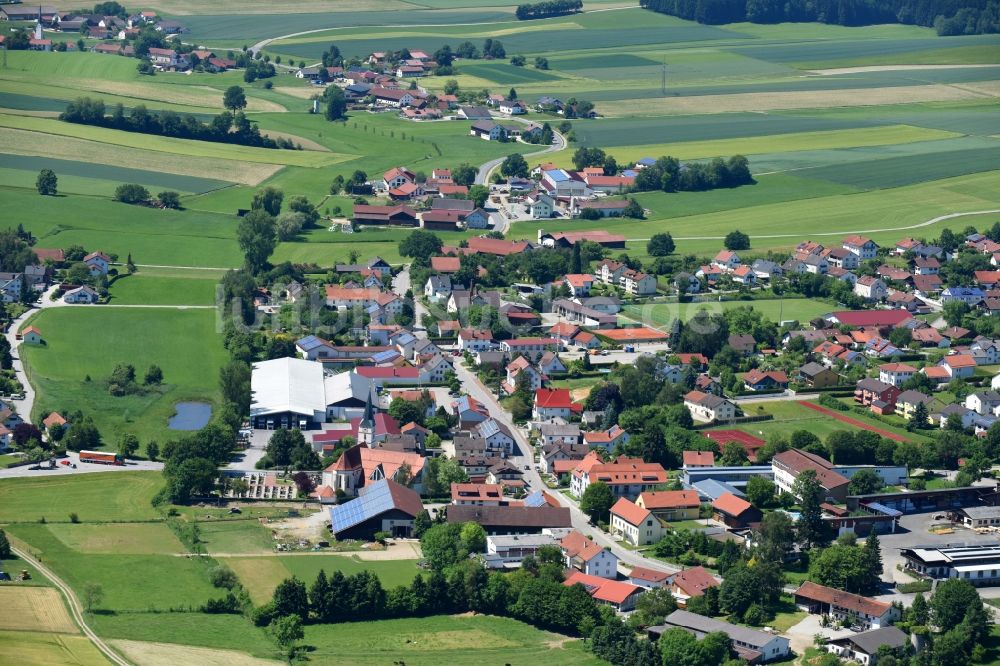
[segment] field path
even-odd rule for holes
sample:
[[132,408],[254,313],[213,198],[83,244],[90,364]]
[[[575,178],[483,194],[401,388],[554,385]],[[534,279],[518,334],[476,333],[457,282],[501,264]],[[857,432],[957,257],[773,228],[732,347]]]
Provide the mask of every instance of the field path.
[[[855,234],[867,234],[884,232],[905,231],[930,226],[942,221],[961,217],[1000,213],[1000,209],[950,213],[936,217],[926,221],[911,225],[896,227],[841,231],[809,232],[812,236],[841,236]],[[774,234],[772,235],[755,235],[754,238],[776,239],[787,238],[801,238],[801,234]],[[696,237],[675,237],[675,240],[683,241],[692,240],[723,240],[725,236],[698,236]],[[627,241],[637,242],[651,240],[648,238],[628,238]]]
[[[370,30],[400,28],[406,28],[406,24],[389,24],[391,25],[371,26],[345,25],[314,29],[268,38],[260,41],[249,47],[249,51],[254,53],[266,47],[272,42],[312,34],[334,30],[348,30],[362,27]],[[490,21],[463,23],[421,24],[419,28],[481,26],[517,22],[516,18],[512,15],[509,19]],[[639,4],[627,6],[589,10],[577,13],[597,13],[639,8]]]
[[981,68],[1000,67],[998,64],[936,64],[914,65],[878,65],[823,69],[809,70],[810,73],[825,76],[872,72],[933,70],[952,69]]
[[899,442],[909,442],[907,438],[870,425],[858,420],[845,416],[836,411],[826,408],[814,403],[808,402],[799,402],[802,406],[824,414],[844,423],[878,434],[883,437]]
[[132,666],[131,662],[122,657],[109,646],[89,627],[84,618],[81,605],[73,590],[40,561],[12,544],[11,550],[25,560],[30,562],[37,570],[48,578],[59,590],[65,597],[68,603],[71,615],[87,637],[99,651],[113,663],[119,666]]

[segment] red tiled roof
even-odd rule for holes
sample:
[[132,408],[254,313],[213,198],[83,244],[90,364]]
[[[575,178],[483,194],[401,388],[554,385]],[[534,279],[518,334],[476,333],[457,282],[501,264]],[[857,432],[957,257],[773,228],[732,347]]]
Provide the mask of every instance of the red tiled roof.
[[841,323],[848,326],[861,327],[884,326],[894,326],[912,318],[911,314],[904,310],[863,310],[861,311],[839,311],[831,314]]
[[542,408],[572,408],[572,401],[570,393],[568,389],[558,389],[540,388],[536,389],[534,401],[535,406]]
[[682,592],[690,597],[702,596],[707,589],[721,585],[704,567],[697,566],[682,571],[676,574],[673,578],[673,584],[679,588]]
[[943,360],[943,362],[953,369],[968,367],[975,367],[976,365],[975,359],[972,356],[963,354],[956,354],[947,356]]
[[804,581],[796,591],[795,595],[816,601],[837,606],[878,618],[884,615],[891,607],[890,603],[838,590],[809,581]]
[[612,515],[617,515],[627,522],[632,525],[640,525],[651,516],[651,512],[647,509],[640,507],[626,498],[622,497],[613,506],[610,511]]
[[650,491],[641,493],[639,497],[642,501],[642,505],[645,509],[649,510],[700,507],[700,501],[697,492],[692,490],[679,490],[677,491]]
[[666,581],[671,575],[669,573],[644,567],[638,566],[632,569],[629,574],[629,578],[637,579],[654,583],[661,583]]
[[685,466],[714,466],[714,453],[710,451],[694,451],[684,450],[682,458],[682,464]]
[[731,516],[737,517],[752,507],[749,502],[737,496],[730,492],[726,492],[715,500],[712,504],[713,508]]
[[560,546],[564,550],[567,557],[574,558],[579,557],[583,562],[588,562],[605,550],[593,541],[589,539],[579,531],[574,530],[560,541]]
[[615,604],[623,604],[631,595],[642,592],[642,588],[627,583],[611,580],[574,571],[567,578],[562,585],[571,586],[578,583],[584,586],[594,599]]

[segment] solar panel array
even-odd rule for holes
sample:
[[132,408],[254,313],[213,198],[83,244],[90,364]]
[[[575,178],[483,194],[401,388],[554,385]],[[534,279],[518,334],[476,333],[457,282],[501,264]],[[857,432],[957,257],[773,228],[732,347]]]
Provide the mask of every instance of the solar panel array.
[[524,499],[524,506],[529,507],[538,507],[546,505],[546,501],[541,491],[534,491]]
[[336,534],[394,508],[394,503],[388,482],[383,479],[364,489],[363,493],[359,497],[344,504],[333,507],[330,512],[332,530]]

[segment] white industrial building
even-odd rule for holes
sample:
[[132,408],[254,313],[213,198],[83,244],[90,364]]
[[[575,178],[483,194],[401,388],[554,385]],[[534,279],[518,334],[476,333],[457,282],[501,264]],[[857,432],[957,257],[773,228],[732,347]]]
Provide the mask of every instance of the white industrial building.
[[344,420],[361,415],[369,398],[375,399],[375,391],[370,381],[352,372],[333,374],[325,370],[322,363],[303,359],[286,357],[256,363],[252,365],[250,418],[252,427],[260,429],[295,428],[304,430],[317,429],[325,422]]

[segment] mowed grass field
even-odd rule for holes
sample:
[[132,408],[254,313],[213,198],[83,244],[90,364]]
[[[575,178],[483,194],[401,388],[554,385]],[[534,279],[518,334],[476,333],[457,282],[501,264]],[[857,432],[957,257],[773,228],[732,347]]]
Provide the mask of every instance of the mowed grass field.
[[804,323],[834,310],[837,306],[817,300],[801,298],[787,298],[783,299],[744,301],[712,301],[693,303],[659,303],[640,305],[627,305],[623,310],[623,316],[631,320],[658,327],[666,326],[676,319],[687,321],[693,318],[700,310],[711,314],[722,313],[728,310],[741,307],[750,307],[766,318],[773,321],[796,320]]
[[44,478],[9,478],[0,480],[0,523],[36,522],[44,517],[49,521],[68,521],[70,512],[76,512],[82,522],[113,520],[124,521],[154,520],[160,516],[150,502],[163,485],[162,476],[156,472],[115,472],[81,474]]
[[[198,400],[216,403],[219,369],[226,360],[213,309],[187,310],[144,308],[53,308],[42,312],[30,322],[44,332],[45,346],[21,347],[30,378],[38,393],[34,417],[49,411],[69,412],[78,409],[94,419],[106,445],[112,446],[122,432],[137,434],[143,445],[153,438],[162,443],[183,433],[167,429],[167,421],[174,413],[174,403],[187,400]],[[109,394],[106,381],[118,363],[132,363],[140,379],[150,365],[155,364],[163,369],[163,384],[136,395],[116,397]]]
[[207,270],[166,269],[150,267],[142,267],[139,271],[131,275],[120,275],[110,286],[111,304],[201,305],[214,305],[216,288],[221,279],[221,273]]
[[553,666],[594,666],[605,663],[588,652],[581,641],[542,631],[513,619],[490,616],[440,616],[434,617],[359,623],[347,625],[311,625],[306,627],[305,642],[315,647],[309,656],[319,662],[350,666],[399,662],[421,666],[432,666],[443,663],[459,666],[479,666],[483,664],[549,664]]
[[369,570],[377,574],[386,589],[400,585],[409,585],[419,572],[416,566],[416,560],[405,560],[363,561],[349,555],[278,555],[259,557],[224,557],[218,559],[234,570],[257,604],[270,599],[276,586],[285,579],[295,576],[310,585],[321,569],[327,572],[340,571],[347,575]]
[[49,531],[66,547],[77,552],[89,554],[120,554],[124,555],[177,554],[187,550],[165,523],[110,524],[71,524],[49,524]]

